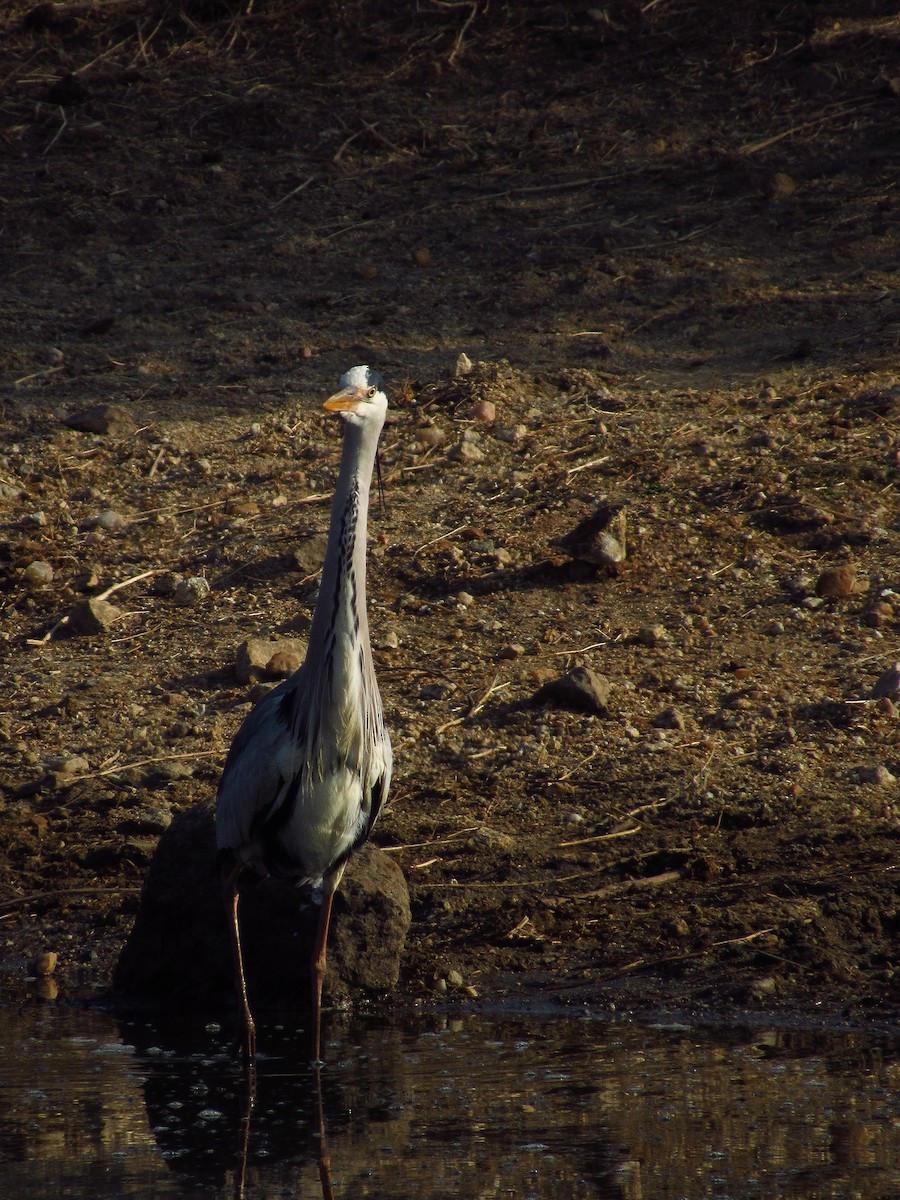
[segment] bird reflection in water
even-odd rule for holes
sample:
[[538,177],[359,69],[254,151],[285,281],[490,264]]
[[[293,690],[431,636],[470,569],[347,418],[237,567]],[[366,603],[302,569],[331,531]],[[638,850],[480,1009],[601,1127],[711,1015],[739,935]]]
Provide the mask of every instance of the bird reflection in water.
[[124,1017],[119,1022],[123,1041],[134,1046],[143,1076],[143,1092],[148,1117],[160,1154],[185,1188],[223,1191],[231,1183],[232,1196],[241,1198],[250,1193],[254,1172],[265,1171],[268,1180],[289,1170],[292,1177],[306,1165],[317,1168],[324,1200],[333,1198],[332,1173],[326,1126],[339,1135],[349,1128],[351,1113],[344,1099],[344,1084],[308,1061],[308,1030],[266,1026],[267,1048],[254,1074],[235,1067],[232,1044],[214,1023],[203,1028],[189,1027],[176,1018],[163,1020],[158,1015],[150,1022]]

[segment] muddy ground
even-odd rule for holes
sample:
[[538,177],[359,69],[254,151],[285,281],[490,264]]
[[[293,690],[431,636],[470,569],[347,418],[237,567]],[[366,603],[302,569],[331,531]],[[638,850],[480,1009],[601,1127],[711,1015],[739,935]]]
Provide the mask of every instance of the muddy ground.
[[[554,2],[287,4],[284,0],[13,4],[0,15],[2,491],[3,687],[0,721],[0,951],[7,994],[26,996],[26,960],[53,950],[60,997],[103,991],[130,926],[154,843],[174,813],[212,795],[230,738],[259,686],[235,677],[236,648],[249,637],[303,636],[311,609],[341,434],[320,408],[343,369],[367,361],[387,376],[393,409],[381,446],[386,503],[372,512],[369,593],[375,655],[395,747],[395,788],[374,836],[404,868],[413,902],[403,993],[472,1002],[539,997],[641,1012],[776,1013],[798,1020],[887,1021],[897,1015],[899,728],[895,695],[871,690],[900,654],[897,321],[900,20],[892,3],[616,3],[601,9]],[[575,560],[554,544],[604,499],[627,514],[627,561],[618,573]],[[605,715],[533,700],[538,688],[580,664],[610,681]],[[59,622],[88,597],[106,596],[100,619]],[[119,406],[91,421],[66,421],[98,404]]]

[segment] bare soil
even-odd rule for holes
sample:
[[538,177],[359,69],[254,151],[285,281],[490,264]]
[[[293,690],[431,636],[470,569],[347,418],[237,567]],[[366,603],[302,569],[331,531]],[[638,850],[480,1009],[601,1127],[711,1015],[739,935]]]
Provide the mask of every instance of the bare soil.
[[[0,16],[2,449],[0,453],[3,698],[0,704],[0,948],[8,992],[24,996],[27,959],[54,950],[62,997],[106,988],[158,836],[174,813],[212,795],[230,738],[252,701],[254,687],[235,678],[236,648],[249,637],[304,636],[311,610],[341,432],[319,407],[345,368],[366,361],[386,374],[393,407],[381,448],[385,503],[372,512],[369,599],[376,659],[397,756],[393,797],[374,834],[404,868],[413,900],[403,993],[473,1003],[541,998],[639,1011],[778,1013],[800,1020],[887,1021],[898,1014],[898,715],[892,697],[870,698],[874,682],[900,655],[897,320],[900,19],[893,3],[614,3],[600,10],[564,3],[317,3],[128,0],[60,5],[11,2]],[[555,544],[602,500],[626,506],[629,556],[619,573],[574,561]],[[606,716],[532,700],[539,687],[578,664],[611,683]],[[57,624],[81,602],[122,584],[106,598],[120,611],[96,634]],[[69,427],[66,420],[100,403],[126,410],[102,433]],[[179,605],[164,571],[209,582]]]

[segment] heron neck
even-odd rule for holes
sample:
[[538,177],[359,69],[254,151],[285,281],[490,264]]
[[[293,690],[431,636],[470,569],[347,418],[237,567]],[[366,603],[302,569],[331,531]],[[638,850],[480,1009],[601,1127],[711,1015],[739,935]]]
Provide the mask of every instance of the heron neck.
[[332,507],[326,556],[309,641],[311,652],[322,651],[322,661],[334,660],[336,648],[347,650],[361,643],[365,654],[370,654],[365,598],[366,580],[367,518],[370,489],[380,429],[345,422],[341,463]]

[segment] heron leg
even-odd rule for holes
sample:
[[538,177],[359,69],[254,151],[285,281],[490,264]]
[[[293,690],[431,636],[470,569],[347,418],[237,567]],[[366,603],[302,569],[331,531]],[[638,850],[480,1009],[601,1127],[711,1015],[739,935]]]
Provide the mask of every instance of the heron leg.
[[242,1042],[245,1062],[248,1068],[252,1070],[256,1052],[256,1036],[255,1023],[250,1010],[241,944],[238,910],[239,904],[238,879],[243,869],[243,864],[238,862],[223,880],[223,890],[226,908],[230,918],[230,931],[236,984],[242,1011]]
[[321,1005],[324,981],[326,972],[327,939],[334,889],[328,887],[322,899],[313,951],[312,962],[313,1046],[313,1064],[321,1063],[320,1049],[321,1043]]

